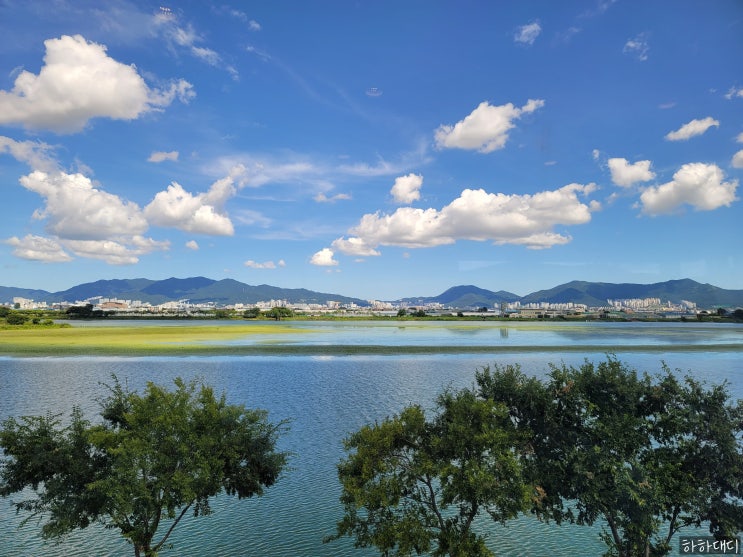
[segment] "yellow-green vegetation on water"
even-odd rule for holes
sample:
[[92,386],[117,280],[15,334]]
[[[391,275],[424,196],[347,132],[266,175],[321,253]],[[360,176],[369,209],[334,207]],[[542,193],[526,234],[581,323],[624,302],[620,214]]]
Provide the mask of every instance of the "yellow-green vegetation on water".
[[106,354],[129,355],[161,355],[224,353],[230,341],[250,335],[265,334],[298,333],[297,329],[286,325],[239,325],[221,326],[205,325],[183,326],[77,327],[63,326],[51,328],[45,327],[25,327],[0,329],[0,354],[19,355],[87,355]]

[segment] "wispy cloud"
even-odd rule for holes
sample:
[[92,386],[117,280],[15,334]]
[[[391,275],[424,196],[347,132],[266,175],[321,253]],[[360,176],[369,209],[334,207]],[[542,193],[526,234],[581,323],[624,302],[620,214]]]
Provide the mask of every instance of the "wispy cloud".
[[628,39],[624,45],[623,52],[633,56],[640,61],[647,61],[649,57],[649,51],[650,49],[646,33],[642,33],[632,38]]
[[743,98],[743,87],[735,87],[735,86],[730,88],[726,94],[724,95],[726,99],[730,100],[734,98]]
[[522,26],[521,25],[514,35],[514,41],[521,44],[529,45],[533,45],[535,41],[542,31],[542,28],[538,20]]
[[313,199],[319,203],[332,203],[336,201],[347,200],[353,199],[351,195],[343,193],[336,194],[332,196],[328,196],[323,192],[319,192]]
[[685,124],[677,130],[668,133],[665,137],[666,140],[671,141],[684,141],[696,136],[704,134],[710,127],[719,127],[719,121],[711,117],[707,117],[703,119],[695,119]]
[[268,261],[260,263],[252,260],[245,261],[244,266],[254,269],[261,269],[259,270],[269,269],[271,270],[286,266],[285,260],[281,259],[274,263],[274,261]]
[[171,151],[169,152],[153,152],[147,160],[150,162],[158,163],[166,161],[177,161],[179,156],[179,151]]

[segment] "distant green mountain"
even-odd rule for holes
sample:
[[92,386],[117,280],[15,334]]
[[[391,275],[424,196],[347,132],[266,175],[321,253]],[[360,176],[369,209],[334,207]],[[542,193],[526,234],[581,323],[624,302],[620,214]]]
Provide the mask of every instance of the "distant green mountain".
[[0,286],[0,303],[11,303],[14,298],[23,298],[33,300],[44,300],[47,295],[49,295],[49,292],[43,290],[33,289],[29,289],[14,287],[6,287]]
[[281,300],[286,300],[292,303],[324,304],[330,301],[336,301],[345,304],[353,303],[363,306],[368,305],[368,301],[334,294],[317,292],[304,289],[289,289],[266,285],[251,286],[232,279],[223,279],[193,290],[188,294],[181,297],[189,299],[191,303],[202,303],[212,301],[218,304],[232,304],[237,303],[252,304],[260,301]]
[[125,279],[99,280],[94,282],[81,284],[64,291],[53,293],[48,293],[42,298],[36,298],[36,300],[49,302],[60,301],[68,301],[73,302],[99,296],[107,298],[132,299],[139,299],[145,301],[151,301],[140,297],[142,290],[157,281],[141,278],[136,279]]
[[721,306],[743,306],[743,290],[728,290],[719,288],[709,284],[702,284],[689,279],[682,279],[650,284],[641,284],[623,283],[617,284],[574,281],[546,290],[535,292],[521,298],[522,303],[550,302],[555,303],[570,302],[581,303],[591,306],[602,306],[607,304],[607,299],[658,298],[663,302],[669,301],[678,303],[684,300],[695,302],[698,306],[709,308]]
[[450,288],[438,296],[430,297],[404,298],[400,301],[412,306],[419,305],[424,305],[432,303],[440,303],[447,307],[460,308],[467,308],[492,307],[503,302],[512,302],[520,299],[518,295],[509,292],[503,291],[494,292],[471,285],[461,285]]
[[161,281],[153,282],[140,290],[149,295],[156,296],[160,295],[165,296],[169,299],[178,298],[187,298],[193,292],[212,285],[217,281],[200,276],[182,279],[172,277]]

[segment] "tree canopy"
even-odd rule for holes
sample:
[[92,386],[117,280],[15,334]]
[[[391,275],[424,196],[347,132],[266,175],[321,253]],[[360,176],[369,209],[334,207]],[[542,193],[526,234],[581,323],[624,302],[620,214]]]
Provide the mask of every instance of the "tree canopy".
[[33,517],[48,518],[41,528],[44,538],[58,538],[76,529],[99,523],[118,530],[133,545],[135,556],[154,557],[165,545],[173,530],[186,514],[205,515],[211,512],[210,499],[222,492],[242,498],[258,495],[276,482],[285,466],[288,454],[276,450],[277,440],[286,427],[285,422],[269,423],[266,412],[227,403],[224,394],[218,399],[211,388],[203,384],[176,379],[173,391],[149,382],[142,395],[124,388],[117,380],[101,404],[102,423],[92,426],[75,407],[68,425],[63,425],[59,416],[51,415],[7,419],[0,430],[0,445],[5,455],[0,472],[0,496],[6,497],[31,487],[35,496],[14,503],[17,510],[31,513],[24,523]]
[[264,313],[267,317],[272,318],[278,321],[284,318],[288,318],[293,317],[294,313],[289,307],[276,306]]
[[491,556],[482,538],[471,529],[477,515],[487,514],[500,523],[514,517],[526,507],[530,490],[523,481],[519,463],[513,450],[515,434],[503,426],[509,415],[504,407],[489,400],[475,397],[474,392],[465,390],[460,392],[445,392],[438,398],[436,415],[428,421],[421,406],[408,406],[400,414],[373,425],[366,425],[345,440],[346,450],[352,453],[338,465],[345,515],[337,525],[337,532],[326,541],[346,536],[353,536],[357,547],[376,547],[383,555],[406,556],[428,553],[434,556],[465,557]]
[[669,554],[673,535],[686,526],[707,526],[716,537],[735,536],[743,527],[743,457],[741,449],[743,406],[731,402],[725,384],[708,387],[689,375],[680,381],[665,365],[661,375],[639,374],[612,356],[597,365],[587,361],[579,367],[552,366],[547,381],[525,376],[517,366],[485,368],[477,376],[480,397],[507,405],[515,428],[531,440],[522,459],[527,479],[538,485],[543,495],[531,508],[541,519],[591,524],[602,518],[608,526],[601,535],[609,548],[606,555],[622,557],[645,557]]
[[582,525],[605,524],[600,534],[607,547],[606,557],[656,557],[669,554],[673,536],[686,527],[705,527],[718,539],[736,536],[743,528],[743,404],[731,400],[725,384],[708,386],[689,375],[682,378],[664,365],[659,375],[640,374],[611,355],[604,361],[577,366],[551,365],[545,379],[525,375],[517,365],[487,367],[477,371],[475,387],[456,392],[446,391],[437,399],[437,415],[428,420],[420,406],[408,406],[398,415],[360,429],[344,442],[349,455],[338,465],[344,515],[331,539],[351,535],[358,547],[376,547],[384,557],[428,554],[455,557],[492,555],[481,536],[472,531],[473,518],[482,513],[501,523],[527,510],[543,521],[568,522]]

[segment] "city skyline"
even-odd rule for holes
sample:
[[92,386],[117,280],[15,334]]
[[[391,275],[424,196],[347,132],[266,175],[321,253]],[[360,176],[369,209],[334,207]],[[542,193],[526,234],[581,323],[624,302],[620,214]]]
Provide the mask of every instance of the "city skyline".
[[381,300],[436,294],[455,284],[478,284],[522,295],[574,280],[643,284],[686,278],[728,289],[742,289],[743,257],[738,238],[742,213],[738,185],[743,172],[743,6],[734,0],[705,4],[690,1],[646,3],[605,0],[521,3],[475,2],[274,3],[250,6],[236,2],[183,2],[159,5],[133,1],[10,2],[0,5],[0,167],[4,214],[0,222],[0,283],[57,292],[93,280],[123,277],[211,276],[364,298],[371,291]]

